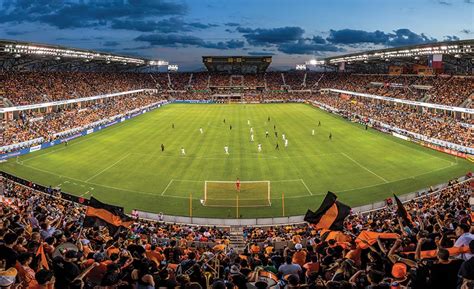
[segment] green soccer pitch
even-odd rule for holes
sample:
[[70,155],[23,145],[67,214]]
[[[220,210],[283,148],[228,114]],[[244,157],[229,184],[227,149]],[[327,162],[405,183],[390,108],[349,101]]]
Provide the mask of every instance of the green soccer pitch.
[[[328,190],[337,194],[342,202],[355,206],[382,200],[394,193],[402,194],[411,192],[461,176],[474,168],[470,162],[414,144],[345,120],[339,117],[304,104],[171,104],[143,115],[73,141],[67,147],[62,145],[43,150],[20,157],[18,161],[14,158],[0,165],[3,171],[48,186],[59,186],[66,192],[87,198],[93,196],[104,202],[124,206],[127,211],[134,209],[188,216],[191,202],[193,216],[233,218],[273,217],[282,216],[282,193],[284,193],[285,215],[303,215],[308,208],[316,209]],[[205,181],[231,181],[228,186],[209,186],[214,198],[223,199],[222,204],[214,200],[212,207],[203,205]],[[266,199],[268,186],[264,183],[259,186],[243,186],[248,181],[270,181],[270,202]],[[238,177],[242,182],[242,191],[237,193],[234,182]],[[283,132],[289,141],[286,149],[282,140]],[[250,127],[254,129],[254,142],[250,141]],[[238,194],[239,201],[238,213],[234,205]],[[262,147],[261,153],[256,149],[259,142]],[[181,146],[185,149],[185,155],[181,155]],[[223,153],[226,145],[230,154]],[[278,137],[273,134],[275,125]],[[274,149],[278,141],[279,150]],[[166,149],[161,151],[162,143]],[[268,129],[269,137],[264,134]]]

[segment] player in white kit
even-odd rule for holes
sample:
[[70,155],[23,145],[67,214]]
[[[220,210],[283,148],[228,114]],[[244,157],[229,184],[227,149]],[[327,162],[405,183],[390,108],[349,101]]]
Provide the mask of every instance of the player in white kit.
[[254,142],[254,135],[252,134],[251,133],[250,138],[251,142]]
[[200,133],[203,134],[203,130],[201,126],[200,131]]
[[285,139],[285,147],[288,147],[288,139]]
[[228,155],[229,154],[229,150],[228,146],[226,146],[224,147],[225,153],[226,154]]
[[261,152],[262,151],[262,147],[260,143],[258,145],[258,152]]
[[313,137],[315,134],[315,130],[313,128],[312,133]]
[[181,155],[185,155],[186,154],[185,151],[184,147],[181,147]]

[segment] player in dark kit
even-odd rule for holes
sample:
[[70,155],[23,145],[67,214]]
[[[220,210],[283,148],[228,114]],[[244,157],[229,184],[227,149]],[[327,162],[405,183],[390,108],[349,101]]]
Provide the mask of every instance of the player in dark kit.
[[321,126],[321,122],[319,120],[318,122],[318,126]]
[[163,152],[165,149],[164,145],[162,143],[161,145],[161,151]]
[[230,128],[231,131],[232,129],[232,125],[231,124],[229,128]]
[[225,118],[223,121],[224,125],[226,122]]
[[270,122],[270,117],[268,115],[268,122]]
[[274,135],[275,133],[275,137],[278,137],[278,134],[275,130]]
[[275,149],[278,150],[279,150],[279,144],[277,142]]
[[329,136],[329,140],[332,140],[332,133],[330,133]]
[[172,123],[172,127],[174,130],[175,126],[174,123]]

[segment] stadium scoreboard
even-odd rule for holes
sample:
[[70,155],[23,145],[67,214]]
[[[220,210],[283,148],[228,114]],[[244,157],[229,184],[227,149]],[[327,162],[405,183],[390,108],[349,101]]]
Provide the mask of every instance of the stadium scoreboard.
[[203,62],[208,71],[213,72],[217,72],[237,74],[258,73],[264,73],[272,61],[272,56],[203,56]]

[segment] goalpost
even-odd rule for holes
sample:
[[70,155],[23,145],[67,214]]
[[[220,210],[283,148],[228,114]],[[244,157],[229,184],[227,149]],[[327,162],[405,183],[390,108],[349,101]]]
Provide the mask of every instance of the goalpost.
[[270,181],[240,181],[240,190],[237,189],[236,181],[205,181],[204,192],[204,198],[202,201],[202,206],[217,207],[266,207],[271,206],[271,192]]

